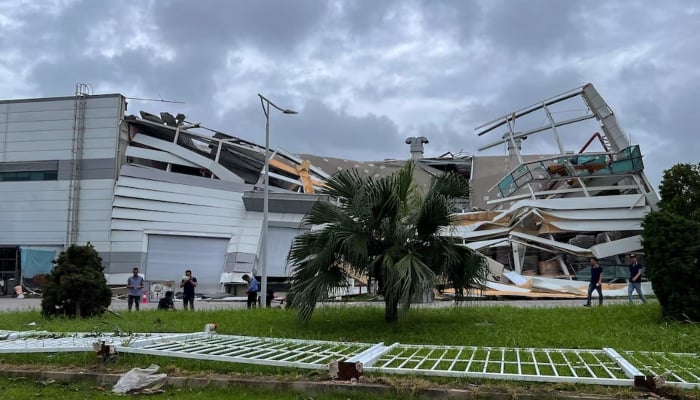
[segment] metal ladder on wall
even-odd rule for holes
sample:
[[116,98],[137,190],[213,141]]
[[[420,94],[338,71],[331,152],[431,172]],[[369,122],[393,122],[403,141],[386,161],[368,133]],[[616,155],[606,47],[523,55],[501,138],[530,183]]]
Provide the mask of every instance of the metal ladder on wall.
[[79,230],[80,196],[82,173],[83,146],[85,131],[85,123],[86,101],[87,96],[91,95],[92,89],[92,85],[77,82],[75,91],[74,120],[70,182],[69,193],[69,200],[68,217],[65,242],[67,247],[77,241]]

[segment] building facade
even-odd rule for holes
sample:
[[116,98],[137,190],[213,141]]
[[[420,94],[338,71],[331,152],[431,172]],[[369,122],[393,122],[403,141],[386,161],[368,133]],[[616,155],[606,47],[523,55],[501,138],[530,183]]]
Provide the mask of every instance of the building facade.
[[[21,277],[27,286],[31,286],[35,277],[49,271],[55,255],[71,244],[92,243],[102,258],[109,284],[124,285],[133,267],[138,267],[149,282],[177,283],[186,269],[191,269],[200,282],[199,289],[205,293],[220,292],[228,281],[236,282],[243,273],[256,272],[260,260],[263,211],[262,201],[264,148],[220,133],[216,137],[194,132],[196,128],[165,113],[160,117],[143,112],[140,117],[126,115],[126,98],[120,94],[94,95],[79,93],[71,97],[0,101],[0,272],[4,280]],[[313,202],[323,197],[313,193],[314,182],[321,178],[313,171],[298,172],[295,158],[276,154],[271,162],[268,226],[268,276],[272,282],[284,280],[287,275],[285,258],[291,241],[302,230],[301,219]]]

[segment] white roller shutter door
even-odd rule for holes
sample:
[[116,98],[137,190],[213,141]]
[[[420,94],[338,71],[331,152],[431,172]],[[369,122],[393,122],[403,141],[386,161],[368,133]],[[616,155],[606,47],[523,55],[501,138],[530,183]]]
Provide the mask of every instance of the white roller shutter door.
[[212,293],[220,291],[220,276],[223,271],[227,246],[230,239],[169,235],[148,235],[148,248],[145,274],[148,281],[174,281],[177,287],[186,269],[191,269],[198,282],[197,293]]

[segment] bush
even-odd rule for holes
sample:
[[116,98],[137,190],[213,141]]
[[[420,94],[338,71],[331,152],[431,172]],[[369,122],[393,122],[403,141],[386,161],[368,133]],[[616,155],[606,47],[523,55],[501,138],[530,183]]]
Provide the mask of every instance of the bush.
[[644,246],[646,261],[646,276],[651,281],[654,292],[662,307],[664,316],[671,319],[700,321],[700,269],[698,262],[700,255],[700,246],[696,240],[700,235],[700,224],[696,222],[675,214],[664,211],[649,213],[644,222]]
[[47,278],[43,291],[43,296],[41,307],[43,316],[61,315],[89,317],[102,314],[110,304],[112,295],[107,285],[103,270],[102,261],[94,247],[89,242],[84,246],[72,245],[58,256],[54,268]]
[[662,198],[658,205],[661,210],[647,214],[643,223],[643,241],[646,263],[646,276],[650,279],[654,292],[660,303],[665,317],[672,319],[700,321],[700,266],[698,262],[700,258],[700,244],[697,239],[700,234],[700,164],[678,164],[665,171],[659,190]]

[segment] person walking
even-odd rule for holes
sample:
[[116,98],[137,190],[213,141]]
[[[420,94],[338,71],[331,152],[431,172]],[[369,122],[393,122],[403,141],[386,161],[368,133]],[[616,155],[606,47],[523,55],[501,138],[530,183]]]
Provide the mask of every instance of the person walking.
[[186,310],[188,309],[188,303],[190,310],[194,311],[194,306],[195,288],[197,285],[197,281],[196,277],[192,276],[192,272],[189,269],[185,271],[185,277],[184,275],[179,286],[183,289],[183,309]]
[[128,297],[128,311],[132,311],[132,306],[135,305],[136,311],[139,311],[139,305],[141,301],[141,297],[144,284],[143,278],[139,274],[139,269],[135,266],[132,271],[133,275],[129,277],[127,281]]
[[630,264],[629,269],[630,273],[630,277],[628,285],[628,299],[630,304],[634,303],[633,302],[633,291],[637,290],[640,300],[644,303],[646,303],[646,300],[641,289],[641,280],[642,270],[643,266],[637,262],[636,254],[630,254]]
[[583,305],[586,307],[591,307],[591,300],[593,291],[596,290],[598,293],[599,301],[599,305],[603,305],[602,280],[602,268],[599,264],[597,258],[591,256],[590,260],[591,264],[591,277],[587,293],[587,303]]
[[247,300],[247,307],[248,309],[257,307],[257,299],[258,295],[259,287],[258,283],[254,276],[249,276],[248,274],[244,274],[242,277],[243,280],[247,282],[247,290],[246,292],[248,297]]

